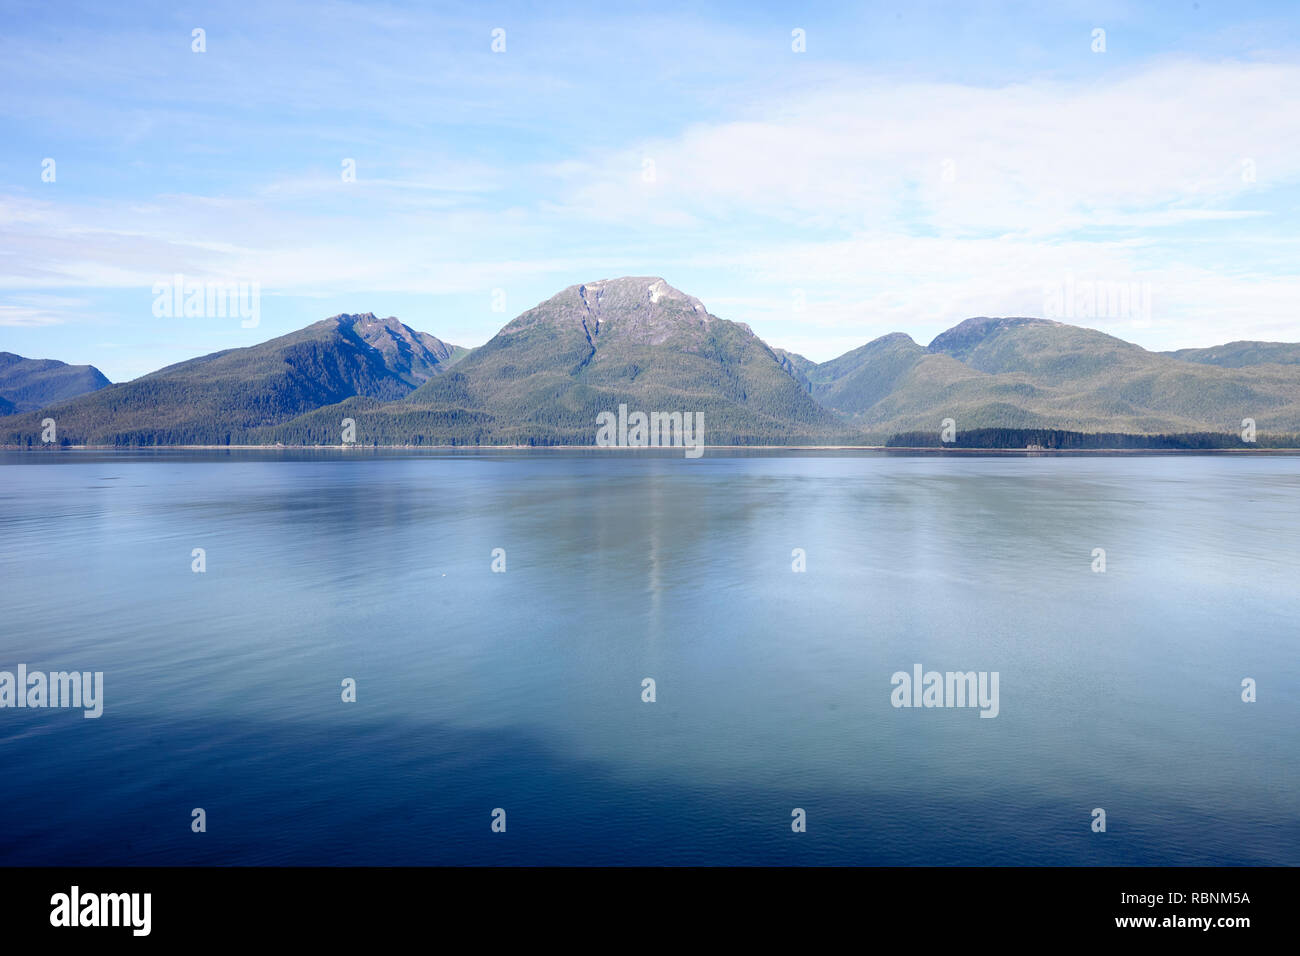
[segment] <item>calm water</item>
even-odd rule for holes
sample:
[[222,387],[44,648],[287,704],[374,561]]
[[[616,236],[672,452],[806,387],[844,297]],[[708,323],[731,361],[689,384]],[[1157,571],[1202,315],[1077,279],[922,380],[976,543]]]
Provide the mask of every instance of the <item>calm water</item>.
[[[89,721],[78,710],[0,710],[0,864],[574,864],[1300,864],[1300,574],[1300,459],[1275,457],[903,457],[876,455],[650,457],[556,453],[303,455],[70,453],[0,455],[0,669],[104,671],[105,715]],[[1000,716],[982,720],[974,709],[894,709],[890,675],[924,668],[1000,673]],[[207,833],[190,832],[192,808],[207,810]],[[1107,833],[1090,832],[1092,808],[1107,810]],[[1244,677],[1258,681],[1258,703],[1241,702]],[[807,810],[807,833],[790,831],[793,807]],[[492,549],[505,548],[507,573],[491,573]],[[490,832],[495,807],[507,810],[507,833]],[[641,702],[642,678],[657,681],[657,702]],[[191,572],[192,548],[206,549],[206,573]],[[340,681],[357,680],[357,702],[342,702]],[[793,548],[806,550],[807,572],[791,572]],[[1107,572],[1091,572],[1095,547],[1106,549]]]

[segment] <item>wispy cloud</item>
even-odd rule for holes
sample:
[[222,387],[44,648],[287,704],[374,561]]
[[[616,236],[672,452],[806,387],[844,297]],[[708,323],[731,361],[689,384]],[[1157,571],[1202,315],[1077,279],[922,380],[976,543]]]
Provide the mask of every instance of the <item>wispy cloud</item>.
[[0,326],[16,328],[23,327],[37,327],[63,324],[71,318],[81,318],[81,312],[89,303],[84,299],[44,295],[20,296],[12,302],[0,304]]
[[[18,133],[2,150],[15,177],[0,183],[0,285],[10,326],[81,322],[98,313],[16,301],[19,295],[111,296],[123,352],[152,341],[147,309],[153,283],[173,275],[261,283],[271,330],[281,308],[346,296],[357,305],[399,294],[453,304],[448,322],[466,345],[485,340],[510,316],[565,284],[618,274],[660,274],[773,341],[821,358],[894,329],[925,337],[970,314],[1041,313],[1045,285],[1067,276],[1149,284],[1153,314],[1140,325],[1099,316],[1092,324],[1160,348],[1260,335],[1296,338],[1297,262],[1290,226],[1300,206],[1300,71],[1280,32],[1242,23],[1179,36],[1193,52],[1133,51],[1145,14],[1126,7],[1086,9],[1112,28],[1112,52],[1094,57],[1076,20],[1017,5],[960,20],[961,38],[944,34],[940,17],[897,21],[844,6],[809,20],[809,53],[792,53],[786,13],[702,16],[685,8],[622,16],[568,10],[542,20],[514,7],[434,14],[413,4],[311,6],[279,2],[248,11],[220,4],[207,9],[208,53],[189,53],[190,16],[159,5],[146,16],[87,8],[58,35],[36,18],[0,42],[0,79],[14,92],[0,108]],[[58,182],[39,182],[39,156],[58,156]],[[509,53],[493,56],[488,35],[499,24],[508,30]],[[509,291],[509,314],[483,306],[494,288]],[[1259,55],[1260,38],[1278,38],[1278,50]],[[355,182],[342,177],[344,160],[356,160]]]

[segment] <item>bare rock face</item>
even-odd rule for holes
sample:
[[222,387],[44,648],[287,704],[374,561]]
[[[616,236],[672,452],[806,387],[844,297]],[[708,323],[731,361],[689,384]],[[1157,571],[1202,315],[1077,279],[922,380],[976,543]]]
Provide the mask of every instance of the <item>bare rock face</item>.
[[327,320],[337,323],[341,331],[351,330],[359,339],[379,351],[386,366],[414,388],[445,369],[446,365],[462,354],[465,350],[446,343],[432,335],[412,329],[394,317],[378,318],[372,312],[354,315],[342,314]]
[[515,319],[501,331],[505,334],[532,329],[540,325],[579,327],[594,349],[616,341],[625,345],[672,345],[687,350],[704,342],[711,325],[719,320],[710,315],[701,300],[680,291],[659,277],[625,277],[597,281],[571,286]]

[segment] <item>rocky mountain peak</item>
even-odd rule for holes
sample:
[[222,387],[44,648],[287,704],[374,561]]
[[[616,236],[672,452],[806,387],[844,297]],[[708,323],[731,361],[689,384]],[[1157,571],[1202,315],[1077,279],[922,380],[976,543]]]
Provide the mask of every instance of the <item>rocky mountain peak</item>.
[[543,324],[559,329],[579,328],[595,348],[599,340],[607,341],[613,336],[626,343],[658,345],[676,341],[697,340],[717,319],[710,315],[700,300],[673,287],[660,277],[644,276],[596,280],[569,287],[520,316],[503,330],[507,335]]
[[328,321],[336,323],[341,330],[348,330],[381,353],[387,366],[412,385],[418,385],[433,375],[441,364],[453,357],[457,349],[434,336],[411,328],[395,317],[378,317],[372,312],[356,314],[342,314],[331,317]]

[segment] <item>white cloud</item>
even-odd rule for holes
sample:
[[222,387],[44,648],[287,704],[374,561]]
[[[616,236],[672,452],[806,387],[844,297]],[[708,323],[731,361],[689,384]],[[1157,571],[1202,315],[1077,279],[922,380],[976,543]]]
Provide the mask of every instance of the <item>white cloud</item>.
[[[1153,226],[1222,215],[1221,205],[1300,178],[1300,112],[1290,107],[1300,96],[1300,67],[1265,63],[1172,62],[1082,86],[1043,81],[998,88],[846,79],[824,93],[758,104],[751,119],[692,127],[678,137],[646,140],[581,163],[567,162],[554,170],[572,184],[565,204],[572,215],[611,220],[667,221],[676,215],[697,223],[759,218],[792,225],[897,231],[900,227],[934,229],[950,234],[1055,234],[1084,225]],[[655,161],[655,183],[640,183],[642,161]],[[1246,161],[1253,163],[1254,183],[1243,176]]]
[[[1148,247],[1140,243],[1043,242],[1028,238],[963,239],[897,236],[865,236],[834,242],[809,242],[702,259],[693,266],[719,274],[718,286],[747,288],[743,296],[702,297],[712,313],[747,322],[768,342],[823,361],[881,335],[902,330],[924,345],[932,336],[966,318],[978,315],[1045,315],[1047,292],[1068,284],[1137,284],[1150,290],[1150,316],[1101,315],[1065,319],[1157,349],[1204,346],[1241,338],[1300,340],[1300,276],[1237,271],[1231,274],[1185,263],[1147,263]],[[795,290],[802,290],[803,309],[795,311]]]
[[[769,341],[823,359],[885,332],[906,331],[921,341],[971,314],[1042,314],[1045,284],[1065,279],[1150,283],[1152,318],[1138,325],[1100,318],[1089,324],[1158,348],[1204,345],[1233,338],[1298,338],[1296,250],[1261,230],[1277,229],[1277,186],[1300,184],[1300,68],[1268,63],[1178,61],[1111,75],[1085,85],[1036,80],[994,89],[828,75],[817,89],[757,101],[740,117],[602,150],[580,144],[572,157],[542,168],[447,159],[344,186],[316,171],[229,196],[166,195],[94,202],[66,200],[54,188],[0,199],[0,290],[139,288],[146,303],[153,283],[172,274],[260,282],[265,296],[322,296],[355,290],[434,294],[472,293],[561,275],[557,286],[618,274],[706,274],[712,290],[691,287],[715,313],[749,323]],[[59,310],[10,302],[0,322],[12,325],[55,321]],[[807,310],[791,311],[793,288],[805,289]],[[643,176],[646,158],[654,161],[653,182]],[[1255,181],[1243,176],[1243,160],[1251,160]]]

